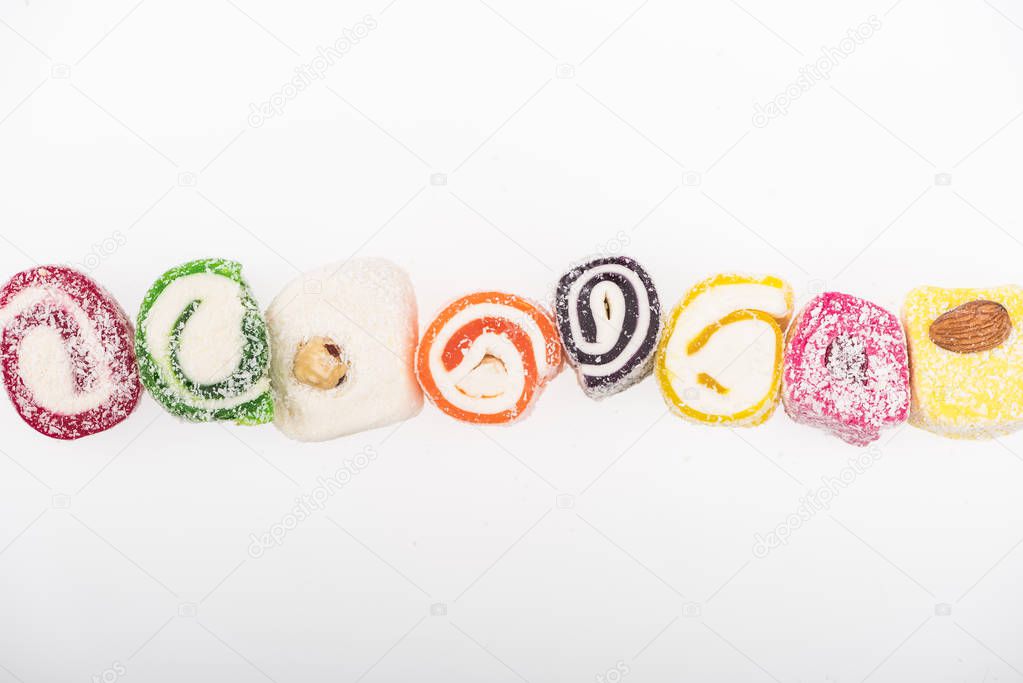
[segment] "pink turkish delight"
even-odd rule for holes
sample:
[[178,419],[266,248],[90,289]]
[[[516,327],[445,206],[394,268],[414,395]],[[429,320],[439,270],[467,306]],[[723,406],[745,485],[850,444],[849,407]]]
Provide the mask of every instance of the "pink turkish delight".
[[910,405],[909,370],[905,334],[897,317],[874,303],[842,293],[826,292],[812,299],[800,312],[788,332],[784,357],[783,399],[786,412],[796,422],[827,430],[854,446],[865,446],[879,438],[881,429],[903,423],[907,418]]

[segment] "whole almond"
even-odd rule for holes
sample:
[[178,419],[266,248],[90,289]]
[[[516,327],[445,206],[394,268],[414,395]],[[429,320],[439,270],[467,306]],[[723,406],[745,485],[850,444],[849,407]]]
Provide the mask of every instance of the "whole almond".
[[975,300],[963,304],[939,316],[929,327],[929,337],[934,344],[949,351],[962,354],[982,352],[998,347],[1009,337],[1012,329],[1012,322],[1006,308],[997,302],[985,300]]

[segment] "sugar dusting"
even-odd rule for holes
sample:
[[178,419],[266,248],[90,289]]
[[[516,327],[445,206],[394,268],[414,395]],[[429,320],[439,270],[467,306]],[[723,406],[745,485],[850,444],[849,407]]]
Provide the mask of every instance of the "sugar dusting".
[[622,255],[587,260],[570,269],[559,279],[554,298],[554,307],[558,329],[569,362],[575,368],[580,384],[587,396],[599,400],[621,392],[637,383],[652,373],[657,340],[661,329],[661,307],[654,282],[644,268],[633,259]]
[[0,360],[6,389],[20,416],[37,431],[52,438],[71,440],[106,430],[124,420],[134,409],[142,395],[132,342],[132,327],[127,317],[110,295],[86,275],[64,266],[45,266],[26,270],[14,276],[0,291],[0,325],[2,329]]
[[[145,297],[140,312],[135,343],[143,383],[153,396],[172,414],[191,421],[232,420],[242,424],[263,424],[273,420],[274,406],[269,377],[270,347],[266,324],[237,262],[221,259],[200,259],[172,268],[155,282]],[[195,314],[182,322],[182,314],[194,306]],[[197,333],[208,338],[205,344],[195,338]],[[199,376],[190,375],[199,369]]]
[[825,355],[825,364],[829,372],[836,381],[843,383],[865,383],[868,378],[868,360],[866,346],[866,341],[863,337],[841,334],[834,338],[827,348]]
[[783,397],[786,411],[795,421],[828,430],[851,444],[864,446],[879,438],[881,429],[899,424],[907,419],[910,402],[909,371],[905,337],[900,323],[894,315],[873,303],[848,295],[829,292],[816,297],[804,308],[791,328],[786,348]]
[[[276,393],[275,424],[286,436],[302,441],[323,441],[409,419],[420,412],[424,400],[413,370],[415,351],[419,336],[415,293],[409,277],[399,266],[380,258],[355,258],[301,275],[283,288],[267,309],[266,316],[272,343],[271,380]],[[330,338],[349,368],[341,384],[331,389],[315,388],[297,380],[293,370],[299,347],[316,337]]]
[[[907,294],[903,308],[903,315],[911,354],[912,404],[910,422],[914,425],[951,438],[989,438],[1023,429],[1023,335],[1020,330],[1023,313],[1023,290],[1014,284],[987,288],[963,288],[919,287]],[[1013,324],[1010,334],[1002,343],[991,349],[970,353],[956,353],[937,346],[930,337],[930,328],[938,317],[966,303],[979,300],[995,301],[1006,309]]]

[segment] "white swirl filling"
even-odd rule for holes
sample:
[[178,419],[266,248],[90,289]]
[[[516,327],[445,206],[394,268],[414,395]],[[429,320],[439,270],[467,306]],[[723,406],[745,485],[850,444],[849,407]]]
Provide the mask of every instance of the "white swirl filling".
[[242,323],[245,311],[241,301],[242,287],[232,279],[211,273],[199,273],[180,277],[169,283],[151,307],[145,323],[147,349],[160,369],[164,381],[174,389],[179,398],[192,406],[207,409],[231,408],[256,399],[269,389],[269,377],[250,378],[248,389],[236,396],[220,399],[204,399],[191,395],[176,380],[171,369],[170,344],[175,324],[184,309],[195,300],[202,301],[181,332],[178,357],[182,373],[197,384],[212,384],[227,379],[239,365],[245,340],[242,333]]
[[776,370],[777,332],[767,321],[753,317],[735,321],[720,327],[695,353],[689,354],[689,346],[705,329],[737,311],[762,311],[779,320],[790,314],[785,289],[761,284],[745,283],[713,286],[701,293],[680,312],[665,350],[665,366],[672,387],[690,408],[708,415],[733,415],[760,403],[771,390]]
[[547,362],[546,340],[541,329],[530,315],[515,307],[497,303],[474,304],[454,315],[441,330],[432,344],[429,355],[430,370],[439,390],[452,405],[466,411],[481,414],[493,414],[514,409],[525,387],[525,367],[518,348],[506,337],[500,334],[486,332],[472,341],[458,365],[449,371],[445,369],[442,359],[444,349],[451,337],[466,324],[483,317],[504,318],[518,325],[529,337],[538,370],[538,379],[542,381],[554,370]]
[[610,272],[624,276],[636,292],[638,303],[638,316],[636,330],[626,346],[616,358],[601,365],[579,364],[579,369],[583,374],[595,377],[610,375],[619,370],[639,351],[651,322],[649,295],[643,282],[636,272],[619,264],[606,264],[589,269],[574,281],[567,294],[569,319],[572,338],[580,352],[590,355],[600,356],[611,352],[621,336],[625,318],[626,299],[618,285],[609,281],[598,282],[591,290],[588,304],[594,318],[596,329],[596,341],[588,342],[583,335],[576,303],[580,297],[581,291],[589,281],[601,273]]
[[41,303],[66,310],[78,324],[80,336],[76,351],[84,356],[91,369],[90,380],[85,390],[79,390],[74,381],[73,359],[68,352],[66,343],[58,331],[48,326],[39,326],[26,331],[21,342],[17,361],[18,371],[26,387],[40,407],[52,412],[73,415],[97,408],[105,403],[116,389],[111,377],[109,360],[97,334],[95,324],[73,299],[55,287],[29,287],[16,294],[0,312],[0,329],[16,323],[17,315]]

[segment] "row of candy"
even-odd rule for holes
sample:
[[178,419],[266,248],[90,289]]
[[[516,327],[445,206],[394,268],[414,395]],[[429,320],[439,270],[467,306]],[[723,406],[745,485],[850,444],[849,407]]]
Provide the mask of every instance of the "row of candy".
[[0,363],[7,392],[21,417],[42,435],[72,440],[108,429],[130,415],[145,389],[170,413],[193,422],[228,420],[244,424],[274,423],[286,436],[302,441],[321,441],[406,420],[421,411],[424,393],[439,409],[458,420],[481,424],[511,423],[525,415],[568,357],[586,394],[597,400],[619,393],[653,373],[668,406],[681,417],[700,424],[746,427],[766,422],[780,401],[795,422],[826,429],[853,445],[866,445],[878,438],[882,429],[906,422],[952,437],[981,437],[1010,431],[1023,425],[1023,342],[1015,330],[1023,315],[1023,289],[1006,287],[985,290],[920,288],[907,295],[902,322],[880,305],[832,291],[813,297],[793,319],[793,289],[780,278],[721,274],[695,285],[665,318],[650,273],[629,257],[591,259],[566,272],[556,286],[553,316],[540,305],[509,293],[481,292],[463,296],[439,312],[419,339],[416,299],[409,277],[398,267],[382,259],[354,259],[299,276],[273,300],[264,317],[236,262],[216,259],[196,260],[168,270],[147,292],[134,327],[114,299],[86,275],[64,266],[37,267],[15,275],[0,291]]

